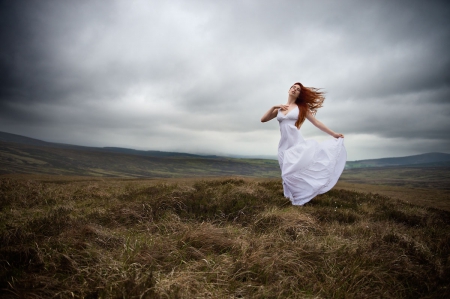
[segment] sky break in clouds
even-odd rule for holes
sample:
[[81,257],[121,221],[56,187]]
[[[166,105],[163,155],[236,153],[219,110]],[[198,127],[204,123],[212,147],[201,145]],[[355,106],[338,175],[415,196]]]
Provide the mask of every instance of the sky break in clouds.
[[[117,146],[137,149],[244,155],[276,155],[279,136],[277,120],[262,124],[259,119],[272,105],[286,103],[288,87],[299,80],[306,86],[322,87],[327,93],[327,99],[316,117],[335,131],[344,133],[349,160],[409,155],[436,151],[450,153],[450,5],[442,1],[232,1],[0,1],[0,130],[54,142],[96,146]],[[306,122],[301,130],[305,137],[323,140],[330,137]]]

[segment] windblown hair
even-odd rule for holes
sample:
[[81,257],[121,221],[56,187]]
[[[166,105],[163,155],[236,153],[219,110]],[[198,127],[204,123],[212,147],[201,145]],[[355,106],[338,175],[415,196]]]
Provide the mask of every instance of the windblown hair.
[[321,92],[320,89],[312,87],[305,87],[300,83],[298,82],[293,85],[298,85],[301,89],[298,97],[295,102],[298,105],[299,111],[298,119],[295,124],[298,129],[304,121],[308,110],[314,115],[317,113],[317,109],[321,108],[325,99],[324,92]]

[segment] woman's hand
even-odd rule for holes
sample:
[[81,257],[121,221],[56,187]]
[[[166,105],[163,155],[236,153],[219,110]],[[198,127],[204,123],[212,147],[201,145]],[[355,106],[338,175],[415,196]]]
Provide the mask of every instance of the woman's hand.
[[278,109],[284,110],[282,111],[287,110],[289,109],[289,105],[281,104],[280,105],[276,105],[272,108],[279,110]]
[[340,133],[335,133],[334,132],[333,137],[338,138],[344,138],[344,135]]
[[276,105],[272,107],[262,116],[261,121],[261,122],[265,122],[269,121],[277,116],[278,110],[279,109],[284,110],[282,111],[287,110],[289,109],[289,105],[279,104],[281,105]]

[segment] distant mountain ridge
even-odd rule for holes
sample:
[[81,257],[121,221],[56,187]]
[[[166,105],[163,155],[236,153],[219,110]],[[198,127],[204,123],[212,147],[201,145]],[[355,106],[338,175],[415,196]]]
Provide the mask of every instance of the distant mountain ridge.
[[55,143],[51,143],[32,138],[14,134],[3,132],[0,131],[0,141],[7,142],[11,142],[23,144],[34,145],[43,146],[47,146],[53,144],[57,144]]
[[[278,163],[274,160],[265,158],[237,156],[228,157],[212,155],[199,155],[186,153],[157,151],[150,150],[148,151],[117,147],[95,147],[83,146],[59,143],[48,142],[28,137],[4,132],[0,132],[0,142],[11,143],[32,146],[53,148],[71,150],[80,150],[92,152],[100,152],[114,154],[119,154],[136,156],[168,159],[173,158],[184,159],[182,158],[197,159],[229,159],[234,161],[254,159],[263,160],[270,160],[278,171]],[[442,153],[426,153],[424,154],[401,157],[395,157],[376,159],[372,159],[352,161],[347,161],[345,169],[350,169],[374,167],[389,167],[393,166],[410,167],[450,166],[450,154]]]
[[185,153],[153,151],[143,151],[125,148],[111,147],[89,147],[47,142],[18,135],[0,132],[0,174],[31,174],[83,176],[160,178],[177,177],[243,176],[274,178],[281,176],[277,161],[264,159],[241,159],[208,155],[197,155]]
[[355,161],[348,161],[346,165],[346,169],[369,167],[379,167],[402,166],[423,166],[421,167],[430,166],[450,166],[450,154],[434,152],[428,153],[416,155],[401,157],[396,157],[375,159],[371,159]]
[[186,153],[176,152],[155,151],[151,150],[148,151],[117,147],[95,147],[83,146],[68,144],[48,142],[32,138],[0,131],[0,141],[6,142],[10,142],[27,145],[40,146],[74,149],[97,150],[102,151],[135,155],[158,157],[192,157],[213,158],[217,158],[220,156],[210,155],[199,155]]

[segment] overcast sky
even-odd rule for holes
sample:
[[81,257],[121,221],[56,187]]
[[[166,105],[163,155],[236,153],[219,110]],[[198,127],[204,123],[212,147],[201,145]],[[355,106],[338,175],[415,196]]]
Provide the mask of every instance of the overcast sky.
[[[279,137],[277,120],[262,124],[259,119],[272,105],[286,103],[288,88],[298,80],[306,86],[322,87],[328,96],[316,117],[333,130],[344,134],[349,160],[411,155],[429,152],[450,152],[450,5],[443,1],[363,1],[359,0],[299,1],[229,1],[190,0],[152,1],[94,1],[0,1],[0,131],[23,135],[48,141],[93,146],[114,146],[138,149],[199,153],[276,156]],[[306,122],[301,130],[304,137],[322,140],[331,137]]]

